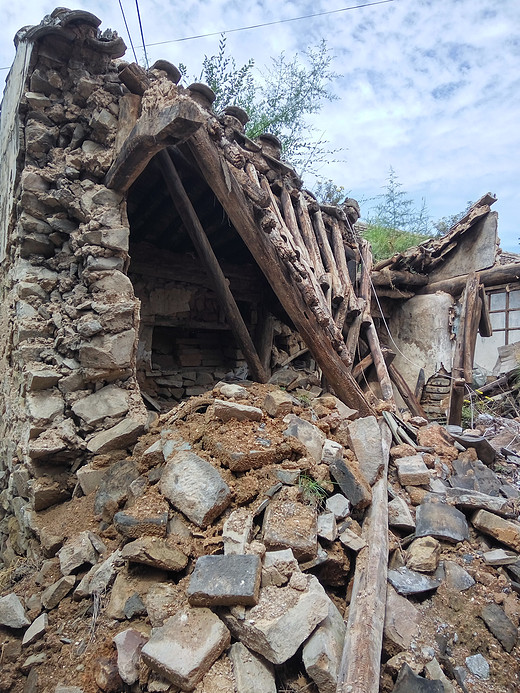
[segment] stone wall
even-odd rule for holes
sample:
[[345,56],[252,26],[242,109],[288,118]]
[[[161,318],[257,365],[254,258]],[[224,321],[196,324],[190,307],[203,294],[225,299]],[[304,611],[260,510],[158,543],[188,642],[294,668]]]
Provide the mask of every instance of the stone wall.
[[[88,13],[60,11],[22,39],[3,102],[2,142],[11,153],[3,173],[12,182],[3,189],[2,230],[6,253],[0,266],[1,314],[2,333],[0,359],[2,390],[0,434],[0,488],[1,492],[0,553],[8,563],[14,554],[31,550],[31,514],[71,495],[75,482],[74,472],[93,454],[110,449],[112,441],[134,442],[148,421],[136,378],[136,353],[140,303],[127,276],[129,230],[123,197],[105,187],[102,181],[112,160],[121,88],[112,58],[121,55],[121,40],[108,36],[101,40],[97,30],[98,20]],[[17,160],[12,133],[16,133],[23,146]],[[20,69],[19,62],[27,67],[27,56],[32,54],[31,70]]]

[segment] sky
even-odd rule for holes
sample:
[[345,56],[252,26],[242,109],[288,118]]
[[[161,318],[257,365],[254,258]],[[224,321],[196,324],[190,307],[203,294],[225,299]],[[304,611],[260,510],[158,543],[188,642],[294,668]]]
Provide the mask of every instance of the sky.
[[[150,64],[159,58],[186,65],[190,75],[199,74],[204,56],[216,54],[221,31],[226,33],[228,50],[240,65],[253,57],[257,70],[270,63],[270,58],[284,52],[288,59],[325,39],[335,58],[331,68],[340,75],[331,86],[338,99],[326,104],[312,123],[320,135],[342,152],[320,170],[320,175],[345,189],[350,196],[363,200],[362,215],[366,216],[386,185],[392,167],[403,190],[420,209],[424,200],[433,221],[458,213],[489,191],[499,198],[492,208],[499,213],[499,235],[504,251],[520,252],[519,240],[520,184],[520,2],[516,0],[392,0],[368,6],[368,0],[201,0],[137,0]],[[23,26],[37,24],[60,3],[44,0],[27,0],[22,4],[1,0],[0,68],[9,67],[14,57],[13,35]],[[101,29],[115,29],[129,47],[125,59],[134,60],[118,0],[79,0],[69,7],[88,10],[102,20]],[[144,59],[135,0],[120,0],[139,61]],[[235,28],[293,19],[269,26],[233,32]],[[217,35],[180,41],[185,38],[210,33]],[[1,70],[1,89],[9,71]],[[303,19],[296,18],[317,13],[330,13]]]

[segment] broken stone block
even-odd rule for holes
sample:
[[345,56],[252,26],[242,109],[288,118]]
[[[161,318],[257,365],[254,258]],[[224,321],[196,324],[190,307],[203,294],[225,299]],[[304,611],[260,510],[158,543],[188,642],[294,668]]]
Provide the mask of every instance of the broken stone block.
[[344,451],[343,446],[339,443],[335,441],[330,439],[325,439],[322,450],[321,463],[329,465],[334,462],[338,460],[342,460]]
[[426,575],[413,571],[408,568],[403,566],[394,570],[388,570],[388,580],[398,593],[405,596],[419,594],[432,591],[438,588],[441,583],[441,579],[427,577]]
[[304,645],[302,656],[305,669],[316,685],[320,693],[336,693],[338,673],[342,655],[346,628],[342,615],[334,604],[330,602],[328,615],[319,625]]
[[48,427],[51,421],[64,412],[64,400],[59,390],[53,389],[28,394],[26,398],[27,412],[31,420],[31,426],[36,433],[38,428],[42,430]]
[[437,569],[439,561],[441,549],[440,542],[430,536],[415,539],[406,551],[406,565],[412,570],[429,573],[433,572]]
[[191,451],[182,451],[173,456],[168,462],[166,466],[160,482],[161,491],[174,507],[184,514],[190,520],[201,527],[205,527],[221,514],[229,504],[231,500],[231,491],[218,472],[212,465]]
[[269,586],[261,589],[259,603],[251,608],[246,608],[244,618],[238,618],[232,610],[223,613],[222,617],[236,638],[249,648],[258,653],[274,664],[280,664],[292,657],[318,624],[328,616],[330,600],[318,580],[313,576],[305,575],[307,582],[307,590],[296,590],[289,586],[281,587]]
[[397,469],[399,480],[402,486],[416,486],[427,485],[430,480],[430,471],[425,464],[421,455],[413,455],[415,456],[401,458],[394,461]]
[[437,660],[434,657],[430,662],[426,663],[424,668],[427,677],[432,680],[437,680],[441,682],[443,686],[444,693],[455,693],[455,689],[445,674]]
[[402,651],[409,650],[413,641],[419,636],[420,628],[421,614],[411,602],[398,594],[390,585],[387,585],[387,596],[384,627],[384,650],[388,655],[393,656]]
[[125,449],[134,444],[145,429],[144,421],[130,418],[127,418],[109,429],[94,435],[87,443],[87,449],[94,454],[103,454],[112,450]]
[[77,479],[84,495],[89,495],[95,491],[97,491],[101,484],[108,470],[104,468],[95,468],[89,463],[79,468],[76,473]]
[[72,575],[66,575],[55,583],[49,586],[42,594],[42,605],[45,609],[50,610],[56,607],[64,597],[66,597],[75,585],[75,577]]
[[30,625],[30,620],[26,617],[24,609],[17,595],[12,593],[0,598],[0,625],[13,629],[19,629]]
[[60,373],[52,369],[39,370],[28,369],[26,372],[27,391],[31,392],[50,389],[57,385],[60,378]]
[[348,434],[351,448],[356,456],[361,472],[370,486],[373,485],[379,476],[383,467],[382,441],[380,429],[376,419],[374,416],[359,418],[348,424]]
[[284,437],[292,436],[299,440],[306,447],[309,454],[317,463],[321,463],[323,445],[325,440],[325,435],[316,426],[305,420],[292,414],[288,414],[283,420],[288,425],[283,433]]
[[446,488],[446,498],[448,503],[462,509],[473,510],[483,509],[507,518],[516,518],[518,514],[515,508],[515,504],[509,498],[505,498],[492,496],[475,491],[458,488]]
[[388,522],[390,527],[407,531],[409,530],[413,531],[415,528],[415,522],[406,502],[400,497],[398,496],[388,503]]
[[141,650],[142,659],[150,668],[184,690],[192,690],[224,650],[230,645],[230,633],[220,619],[207,608],[184,608],[172,617],[166,620],[163,626],[153,631],[150,639]]
[[76,402],[72,407],[72,411],[88,425],[94,425],[100,422],[106,417],[112,417],[117,418],[124,415],[129,409],[128,395],[125,391],[114,385],[108,385]]
[[486,659],[479,653],[474,655],[466,657],[466,665],[471,673],[476,676],[480,679],[485,680],[489,679],[490,668],[488,663]]
[[261,561],[258,555],[206,555],[198,558],[187,590],[188,600],[192,606],[220,606],[243,605],[250,606],[258,603],[261,574]]
[[488,565],[511,565],[517,562],[518,558],[518,555],[512,552],[501,549],[493,549],[495,550],[488,551],[483,554],[484,561]]
[[188,559],[186,555],[175,546],[170,544],[168,540],[150,536],[146,536],[126,544],[122,550],[120,557],[133,563],[138,563],[173,572],[178,572],[182,570],[186,567]]
[[265,513],[263,527],[263,540],[267,548],[271,550],[288,548],[292,550],[298,561],[309,561],[317,555],[317,514],[315,508],[297,501],[289,499],[284,500],[281,496],[270,503]]
[[94,513],[109,523],[121,505],[128,499],[129,487],[132,482],[138,478],[139,474],[135,463],[129,460],[114,462],[106,472],[105,476],[97,492],[94,505]]
[[139,665],[141,649],[148,639],[141,633],[134,629],[130,628],[117,634],[113,639],[117,649],[117,663],[119,674],[125,684],[132,685],[139,679]]
[[456,543],[469,539],[469,530],[466,518],[463,513],[452,506],[450,506],[437,499],[426,500],[417,507],[416,514],[416,537],[431,536],[435,538]]
[[168,502],[157,494],[152,495],[148,493],[141,496],[135,505],[130,508],[117,512],[114,516],[113,520],[116,530],[123,536],[130,539],[136,539],[144,535],[162,537],[166,536],[168,517]]
[[475,581],[467,571],[455,562],[444,560],[444,569],[446,586],[450,589],[460,591],[464,591],[474,585]]
[[92,668],[95,682],[100,690],[104,691],[104,693],[117,693],[122,690],[124,685],[120,677],[115,657],[111,656],[112,657],[100,657],[95,660]]
[[487,605],[482,609],[481,616],[489,630],[499,641],[506,652],[511,652],[517,641],[518,637],[518,632],[516,627],[507,616],[501,607],[492,603]]
[[269,416],[276,418],[281,418],[291,413],[294,400],[292,396],[282,390],[275,390],[268,393],[265,398],[262,406]]
[[414,673],[414,672],[405,662],[400,671],[396,683],[393,689],[392,693],[444,693],[444,689],[443,685],[440,681],[432,680],[428,680]]
[[47,630],[48,624],[48,613],[41,613],[33,622],[24,634],[22,642],[22,646],[26,646],[31,644],[44,635],[45,631]]
[[287,584],[293,573],[300,570],[298,563],[291,549],[284,550],[265,552],[262,574],[262,587],[270,585],[281,586]]
[[353,507],[360,510],[365,508],[371,503],[372,495],[370,487],[359,469],[357,462],[351,460],[341,459],[337,459],[328,466],[331,474],[337,482],[341,490]]
[[473,526],[482,532],[491,536],[502,543],[517,551],[520,551],[520,525],[514,523],[504,519],[485,510],[479,510],[471,519]]
[[28,482],[30,499],[34,510],[38,512],[69,499],[71,495],[70,491],[57,481],[45,476],[36,479],[32,479]]
[[224,396],[230,399],[242,399],[247,398],[248,392],[246,388],[242,386],[236,384],[228,383],[223,383],[216,386],[215,390],[216,389]]
[[74,593],[75,598],[80,599],[96,593],[103,594],[109,589],[116,577],[118,567],[122,564],[121,551],[116,550],[104,561],[92,567],[90,571],[82,578]]
[[247,648],[241,642],[236,642],[229,649],[228,655],[232,663],[236,689],[241,693],[276,693],[277,689],[274,674],[274,669],[272,665],[261,657]]
[[337,493],[326,499],[325,506],[327,510],[334,513],[336,520],[341,520],[348,516],[350,512],[350,505],[348,500],[343,494]]
[[85,564],[89,564],[94,565],[98,559],[98,553],[94,547],[91,539],[90,532],[84,531],[74,537],[68,541],[57,554],[59,558],[61,571],[63,575],[68,575],[77,570]]
[[263,413],[261,409],[247,405],[243,405],[233,402],[216,399],[214,401],[214,416],[224,422],[234,419],[241,421],[261,421],[263,417]]
[[362,549],[366,546],[366,542],[359,536],[354,532],[348,528],[344,528],[339,535],[340,542],[345,546],[356,553]]
[[117,371],[127,368],[131,366],[135,340],[135,330],[131,329],[117,334],[105,334],[93,337],[87,341],[81,343],[79,349],[79,358],[81,366],[85,368],[114,370]]
[[246,550],[246,545],[251,541],[253,526],[253,513],[245,508],[239,508],[231,513],[224,523],[223,527],[222,536],[224,544],[224,555],[244,554]]
[[338,533],[335,516],[333,512],[326,512],[320,514],[317,519],[317,533],[319,537],[331,542],[337,538]]

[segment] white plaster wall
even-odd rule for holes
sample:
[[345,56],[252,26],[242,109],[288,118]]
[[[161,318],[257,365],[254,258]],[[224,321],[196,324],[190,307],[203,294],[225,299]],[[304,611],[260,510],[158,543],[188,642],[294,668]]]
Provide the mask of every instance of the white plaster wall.
[[424,369],[426,381],[443,365],[447,371],[451,371],[453,344],[451,337],[451,325],[454,306],[454,300],[448,293],[438,292],[434,294],[417,295],[405,302],[394,313],[389,322],[391,334],[396,344],[390,343],[390,347],[397,352],[394,363],[411,388],[414,389],[421,368]]
[[0,262],[4,261],[12,212],[12,207],[17,176],[17,161],[20,150],[21,139],[18,107],[23,94],[32,51],[34,44],[21,41],[18,46],[14,62],[9,75],[3,97],[0,118]]

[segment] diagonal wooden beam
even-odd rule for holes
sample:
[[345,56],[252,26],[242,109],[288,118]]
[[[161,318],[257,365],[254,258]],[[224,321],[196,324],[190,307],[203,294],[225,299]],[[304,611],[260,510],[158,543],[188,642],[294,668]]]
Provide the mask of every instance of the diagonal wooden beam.
[[174,165],[167,150],[163,150],[156,155],[168,190],[199,257],[212,281],[213,287],[226,316],[227,321],[246,360],[252,377],[259,382],[267,382],[268,377],[265,369],[262,364],[246,326],[217,259]]
[[269,236],[255,220],[253,210],[237,180],[232,174],[226,161],[220,155],[204,128],[200,128],[188,141],[188,146],[204,177],[219,200],[237,231],[249,249],[300,334],[329,382],[340,399],[350,406],[359,410],[361,417],[375,413],[349,372],[346,364],[333,347],[327,333],[318,322],[315,315],[303,299],[301,293],[294,284],[289,271],[278,256]]

